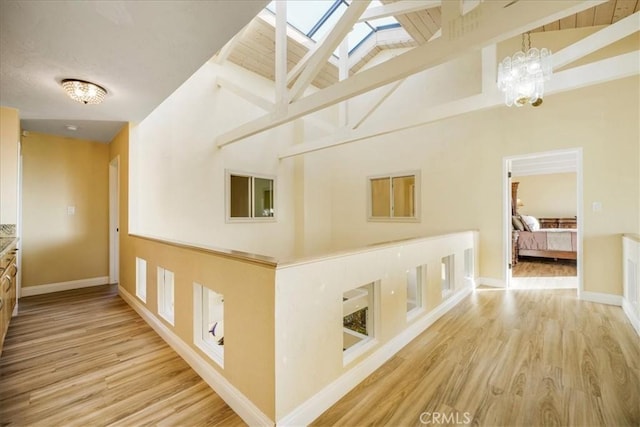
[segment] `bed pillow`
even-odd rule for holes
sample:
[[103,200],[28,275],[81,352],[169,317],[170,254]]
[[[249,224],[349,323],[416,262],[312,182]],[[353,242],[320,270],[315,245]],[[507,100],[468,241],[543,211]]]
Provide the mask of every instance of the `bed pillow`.
[[540,224],[536,217],[532,217],[534,216],[521,215],[522,220],[526,228],[529,228],[529,231],[533,231],[532,232],[540,230]]
[[512,216],[512,225],[515,230],[521,231],[525,231],[524,225],[520,218],[517,216]]

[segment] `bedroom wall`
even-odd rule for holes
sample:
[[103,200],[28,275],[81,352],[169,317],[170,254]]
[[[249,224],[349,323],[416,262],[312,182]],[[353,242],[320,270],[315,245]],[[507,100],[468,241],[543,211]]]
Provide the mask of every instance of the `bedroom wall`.
[[512,182],[519,182],[518,191],[518,198],[525,204],[517,211],[521,214],[529,215],[539,218],[571,218],[577,215],[577,188],[576,173],[562,173],[558,174],[553,174],[522,176],[513,176]]

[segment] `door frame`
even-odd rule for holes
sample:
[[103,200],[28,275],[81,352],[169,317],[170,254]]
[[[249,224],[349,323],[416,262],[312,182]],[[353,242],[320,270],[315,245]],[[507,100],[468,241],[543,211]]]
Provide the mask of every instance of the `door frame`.
[[119,213],[120,179],[120,157],[117,156],[109,162],[109,284],[114,284],[119,282]]
[[502,205],[503,221],[503,268],[506,288],[510,287],[512,275],[512,269],[508,266],[511,262],[512,251],[511,216],[511,178],[510,176],[512,161],[540,157],[547,157],[562,154],[574,154],[576,161],[576,212],[578,220],[577,223],[577,272],[578,280],[577,295],[579,299],[583,290],[583,233],[584,215],[583,192],[583,151],[582,147],[576,148],[533,153],[510,156],[503,158],[503,201]]

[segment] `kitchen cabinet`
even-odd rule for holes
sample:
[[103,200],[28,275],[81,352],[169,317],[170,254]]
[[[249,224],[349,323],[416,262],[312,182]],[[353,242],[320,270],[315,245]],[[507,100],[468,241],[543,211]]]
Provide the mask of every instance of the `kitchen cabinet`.
[[1,354],[5,338],[17,300],[17,276],[18,272],[17,261],[17,238],[0,238],[0,247],[2,256],[0,258],[0,354]]

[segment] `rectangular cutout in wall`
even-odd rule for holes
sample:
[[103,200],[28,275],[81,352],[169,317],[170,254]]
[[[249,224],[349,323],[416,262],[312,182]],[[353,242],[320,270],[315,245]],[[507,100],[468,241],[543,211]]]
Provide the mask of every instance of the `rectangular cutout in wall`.
[[344,292],[342,297],[343,317],[342,325],[343,343],[343,358],[345,362],[352,359],[366,350],[365,344],[373,340],[375,336],[374,322],[377,315],[376,311],[377,291],[378,287],[375,282],[367,284]]
[[174,273],[159,266],[157,270],[158,306],[158,314],[173,326],[174,324],[174,298],[175,294],[174,289]]
[[146,304],[147,279],[147,263],[145,259],[140,258],[136,257],[136,296],[142,301]]
[[406,302],[407,316],[408,318],[421,311],[422,305],[422,297],[424,278],[426,275],[426,265],[421,265],[407,270],[406,287],[406,292],[407,298]]
[[473,279],[474,275],[474,257],[473,248],[469,248],[464,251],[464,272],[465,278],[472,279]]
[[454,277],[455,265],[455,255],[453,254],[442,258],[441,263],[442,294],[442,298],[445,299],[452,295],[454,291],[455,285]]
[[223,295],[197,283],[194,283],[194,344],[199,348],[220,366],[224,368],[224,297]]

